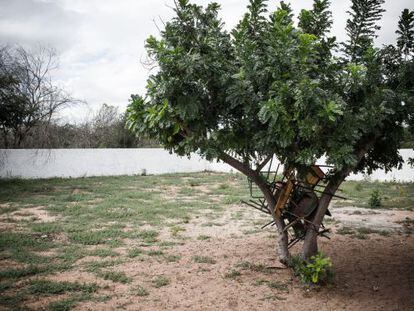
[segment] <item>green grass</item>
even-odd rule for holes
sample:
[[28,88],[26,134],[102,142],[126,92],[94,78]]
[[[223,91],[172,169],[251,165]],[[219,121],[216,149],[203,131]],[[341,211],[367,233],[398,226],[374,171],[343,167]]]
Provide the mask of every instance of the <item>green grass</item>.
[[[15,294],[2,296],[0,304],[4,305],[25,300],[27,296],[40,294],[42,290],[51,295],[56,295],[63,290],[70,290],[72,285],[66,283],[57,285],[54,294],[52,288],[47,288],[51,283],[24,283],[28,277],[46,277],[51,274],[76,268],[92,273],[98,277],[117,282],[129,282],[130,278],[122,273],[112,271],[113,267],[132,259],[146,260],[142,255],[159,257],[168,262],[178,262],[181,257],[177,254],[164,254],[163,249],[146,251],[139,247],[156,246],[165,248],[185,243],[181,241],[161,241],[159,234],[167,219],[172,222],[170,228],[172,236],[178,238],[185,229],[180,224],[186,224],[207,210],[208,214],[217,218],[224,210],[223,203],[248,198],[245,179],[240,175],[201,173],[193,174],[169,174],[154,176],[90,177],[92,178],[26,180],[14,179],[0,180],[0,202],[3,206],[0,212],[9,224],[18,226],[19,230],[0,231],[0,248],[1,258],[22,264],[22,268],[10,267],[0,268],[1,290],[13,289],[17,283],[21,284]],[[48,308],[52,310],[68,310],[80,301],[92,299],[91,293],[83,291],[75,291],[73,287],[68,298],[52,303]],[[29,213],[28,207],[41,207],[55,219],[49,222],[38,220]],[[125,254],[120,254],[115,248],[123,245],[128,242],[138,246],[129,249]],[[82,263],[80,269],[77,262],[86,256],[97,256],[104,260]],[[172,188],[177,189],[175,197],[170,199],[167,191]],[[17,213],[27,218],[23,220],[13,219],[13,213]],[[210,199],[212,195],[218,197],[222,203]],[[162,284],[168,282],[161,278],[155,285]],[[203,191],[197,191],[199,186],[203,186]],[[41,254],[46,251],[48,255]]]
[[[246,180],[244,176],[238,174],[193,173],[189,174],[169,174],[154,176],[129,176],[64,179],[23,180],[17,179],[0,180],[0,195],[1,213],[7,223],[17,229],[0,230],[0,259],[15,262],[21,266],[0,267],[0,291],[7,291],[0,299],[0,306],[21,305],[29,296],[44,295],[57,296],[65,290],[65,298],[44,307],[53,310],[68,310],[81,301],[96,299],[96,293],[81,287],[85,284],[60,283],[56,284],[42,283],[49,275],[74,269],[93,273],[96,277],[123,283],[131,282],[131,278],[121,272],[114,271],[114,267],[126,262],[152,260],[147,256],[155,256],[157,261],[163,260],[165,264],[181,261],[180,255],[170,252],[167,248],[188,243],[183,237],[185,225],[198,218],[206,216],[201,225],[210,227],[226,225],[220,219],[228,205],[249,199]],[[367,207],[371,193],[377,188],[381,196],[381,208],[411,209],[414,205],[414,184],[347,182],[343,185],[343,195],[352,199],[352,203],[338,200],[334,203]],[[268,274],[269,270],[261,263],[242,262],[224,276],[235,279],[247,270]],[[50,221],[42,221],[29,213],[32,207],[42,208],[54,218]],[[368,237],[372,233],[383,235],[389,234],[381,231],[374,232],[352,229],[352,236]],[[207,256],[194,256],[193,261],[202,264],[214,264],[216,260]],[[154,287],[167,286],[170,281],[165,275],[154,279]],[[160,234],[167,227],[173,239],[164,241]],[[97,256],[100,260],[86,262],[78,261],[87,256]],[[238,212],[231,215],[233,220],[240,220],[244,215]],[[412,232],[412,221],[403,224],[407,232]],[[209,241],[212,237],[200,234],[196,240]],[[125,253],[116,248],[134,244]],[[14,212],[24,216],[24,220],[13,218]],[[256,232],[246,229],[245,234]]]
[[335,206],[346,206],[353,205],[357,207],[372,208],[379,208],[369,202],[372,198],[372,194],[377,192],[381,198],[381,204],[380,208],[385,209],[392,209],[413,210],[414,206],[414,183],[381,182],[353,181],[346,181],[341,186],[342,192],[338,192],[338,194],[352,200],[352,202],[335,199]]

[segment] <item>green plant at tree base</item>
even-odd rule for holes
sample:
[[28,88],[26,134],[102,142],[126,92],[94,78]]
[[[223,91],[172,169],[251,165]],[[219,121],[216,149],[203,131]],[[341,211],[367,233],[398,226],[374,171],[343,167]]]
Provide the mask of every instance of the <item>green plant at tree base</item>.
[[320,284],[329,282],[332,279],[333,273],[331,269],[332,265],[330,258],[325,256],[320,252],[316,255],[311,257],[309,262],[303,260],[300,256],[296,256],[292,257],[291,265],[295,273],[300,279],[303,283],[308,284]]
[[375,189],[371,194],[370,198],[368,203],[371,208],[380,208],[382,204],[382,198],[380,193],[378,189]]

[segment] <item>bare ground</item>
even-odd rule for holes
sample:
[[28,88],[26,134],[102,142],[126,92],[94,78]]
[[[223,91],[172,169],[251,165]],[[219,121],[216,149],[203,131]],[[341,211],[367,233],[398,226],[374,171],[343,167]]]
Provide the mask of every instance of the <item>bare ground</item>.
[[[182,244],[168,248],[167,253],[181,255],[177,262],[167,262],[156,257],[144,260],[138,259],[114,267],[113,271],[122,271],[133,280],[127,285],[100,280],[99,285],[106,284],[99,293],[112,295],[111,300],[104,302],[87,302],[77,305],[76,310],[282,310],[414,310],[414,269],[413,265],[414,253],[414,237],[403,233],[402,225],[397,222],[414,216],[414,212],[398,211],[381,211],[375,215],[376,221],[366,222],[364,227],[381,224],[381,228],[395,230],[401,233],[385,236],[370,234],[364,239],[359,239],[351,235],[341,235],[334,232],[343,225],[338,223],[334,224],[331,240],[321,240],[320,245],[321,250],[332,259],[335,269],[335,276],[332,284],[322,288],[306,288],[295,278],[290,270],[283,267],[277,262],[274,249],[274,237],[271,229],[262,231],[255,230],[260,226],[251,224],[264,219],[238,206],[233,206],[222,218],[214,220],[215,225],[203,226],[207,221],[204,217],[184,226],[186,230],[181,235]],[[346,209],[336,214],[336,220],[345,221],[349,225],[360,227],[365,223],[355,211],[366,212],[370,211]],[[97,281],[94,276],[74,271],[54,278],[61,280],[73,280],[77,278],[87,281]],[[169,280],[169,284],[158,289],[153,286],[155,278],[162,276]],[[216,263],[196,263],[193,256],[207,256]],[[150,293],[146,296],[139,296],[135,291],[140,286],[146,287]],[[243,262],[262,265],[264,269],[249,269]],[[198,240],[196,236],[211,236],[206,240]],[[162,236],[166,239],[169,234],[166,229]],[[386,227],[391,215],[392,222]],[[298,247],[292,252],[300,252]],[[236,219],[233,212],[238,212]],[[382,217],[383,212],[388,217]]]

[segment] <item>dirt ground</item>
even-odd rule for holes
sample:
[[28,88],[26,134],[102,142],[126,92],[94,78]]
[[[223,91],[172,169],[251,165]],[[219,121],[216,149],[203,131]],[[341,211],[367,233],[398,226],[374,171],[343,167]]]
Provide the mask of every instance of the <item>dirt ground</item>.
[[[334,232],[343,225],[339,222],[344,219],[355,228],[361,225],[360,213],[353,214],[349,209],[336,214],[338,218],[330,225],[333,230],[331,240],[321,239],[319,248],[332,259],[335,273],[333,284],[320,288],[306,288],[294,277],[291,271],[278,264],[274,250],[274,237],[271,229],[265,230],[256,230],[259,226],[248,225],[252,222],[258,223],[261,217],[251,220],[252,213],[239,206],[233,206],[232,216],[235,210],[239,212],[239,218],[228,223],[230,213],[225,213],[222,218],[215,220],[216,226],[203,227],[195,223],[188,224],[181,236],[183,243],[172,247],[169,252],[182,255],[179,261],[169,263],[155,258],[150,260],[128,262],[114,268],[118,271],[123,271],[134,280],[130,285],[101,281],[99,285],[105,284],[102,294],[108,293],[112,296],[111,300],[104,302],[87,302],[78,304],[74,310],[303,310],[414,310],[414,236],[402,233],[403,229],[397,222],[414,216],[414,212],[392,211],[393,221],[389,227],[383,226],[401,233],[384,236],[372,233],[361,239],[351,235],[342,235]],[[91,275],[68,272],[56,278],[60,280],[79,280],[90,281]],[[159,276],[166,276],[170,281],[168,285],[158,288],[150,288],[150,283]],[[194,263],[194,256],[208,256],[214,259],[214,263]],[[147,296],[135,295],[133,289],[141,286],[151,289]],[[265,269],[254,269],[245,263],[259,264]],[[201,235],[211,236],[207,241],[192,238]],[[300,246],[296,246],[292,253],[298,252]],[[377,218],[382,219],[379,211]]]

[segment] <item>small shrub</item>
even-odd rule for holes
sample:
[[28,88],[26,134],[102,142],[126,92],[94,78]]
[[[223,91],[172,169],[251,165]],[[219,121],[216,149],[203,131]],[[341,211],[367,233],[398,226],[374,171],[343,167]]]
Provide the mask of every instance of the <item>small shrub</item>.
[[382,204],[382,198],[378,189],[375,189],[371,194],[370,198],[368,203],[371,208],[380,208]]
[[319,253],[315,256],[312,256],[309,262],[304,261],[301,257],[297,256],[292,258],[292,266],[296,275],[299,276],[302,282],[308,284],[319,284],[329,282],[332,276],[332,272],[331,269],[332,265],[331,261],[329,257],[324,257],[323,253]]

